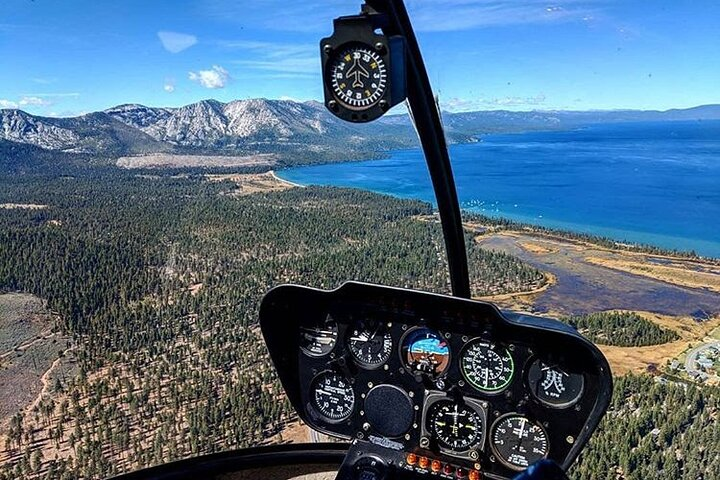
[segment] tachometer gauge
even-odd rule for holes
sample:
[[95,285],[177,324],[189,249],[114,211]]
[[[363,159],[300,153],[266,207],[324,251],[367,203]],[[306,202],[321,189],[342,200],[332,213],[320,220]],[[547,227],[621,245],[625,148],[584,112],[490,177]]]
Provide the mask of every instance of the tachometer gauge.
[[407,332],[402,341],[401,354],[402,361],[409,370],[414,373],[423,373],[434,376],[437,376],[445,372],[450,362],[450,351],[447,342],[439,333],[427,328],[417,328]]
[[539,401],[548,406],[556,408],[567,408],[575,404],[581,398],[584,388],[584,379],[582,374],[569,373],[558,367],[547,364],[537,358],[528,370],[528,385],[532,393]]
[[547,457],[549,450],[548,436],[543,427],[520,415],[514,414],[508,414],[498,419],[494,424],[491,430],[491,438],[490,443],[492,451],[498,460],[504,465],[513,470],[521,471],[538,461]]
[[368,45],[357,43],[339,51],[331,61],[329,74],[331,79],[331,86],[332,92],[336,99],[349,109],[356,110],[366,109],[375,104],[382,98],[387,87],[388,77],[388,72],[382,57],[377,51]]
[[337,324],[328,313],[325,319],[313,325],[300,326],[300,346],[302,351],[307,355],[313,357],[321,357],[326,355],[331,352],[336,343],[338,332]]
[[355,328],[350,331],[347,340],[347,345],[351,355],[358,364],[366,368],[375,368],[379,367],[385,363],[391,355],[393,344],[392,337],[385,323],[376,320],[366,319],[358,323]]
[[312,380],[310,393],[312,405],[326,420],[333,422],[339,422],[349,417],[352,413],[355,403],[355,397],[354,392],[348,380],[339,374],[331,371],[326,371],[318,375]]
[[513,378],[514,370],[514,364],[513,359],[507,349],[499,347],[479,339],[475,339],[466,344],[460,355],[460,364],[462,375],[473,387],[481,392],[490,394],[499,393],[507,387]]
[[481,417],[474,409],[450,400],[442,400],[433,404],[428,412],[426,428],[437,441],[440,446],[456,452],[466,451],[482,442],[484,425]]

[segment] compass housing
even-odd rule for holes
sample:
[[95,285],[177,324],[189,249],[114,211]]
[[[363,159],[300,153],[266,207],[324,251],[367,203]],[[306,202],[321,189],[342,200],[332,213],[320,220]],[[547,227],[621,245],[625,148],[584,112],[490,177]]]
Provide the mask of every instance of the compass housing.
[[375,15],[361,15],[337,18],[334,22],[334,31],[332,35],[321,40],[320,44],[324,90],[325,104],[329,111],[343,120],[355,123],[363,123],[375,120],[406,98],[406,80],[405,47],[403,38],[399,36],[388,37],[377,33],[373,23]]

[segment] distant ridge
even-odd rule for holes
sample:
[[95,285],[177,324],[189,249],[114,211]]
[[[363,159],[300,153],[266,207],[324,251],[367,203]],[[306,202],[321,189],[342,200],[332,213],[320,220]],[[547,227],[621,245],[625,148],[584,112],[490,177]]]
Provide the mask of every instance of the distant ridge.
[[[103,111],[70,118],[56,118],[37,116],[15,109],[0,110],[0,140],[37,147],[45,150],[105,158],[109,160],[122,156],[153,153],[214,154],[226,155],[272,153],[289,163],[303,163],[369,158],[385,150],[412,147],[418,143],[406,115],[388,116],[372,124],[356,125],[343,122],[328,113],[322,104],[316,101],[300,102],[285,100],[251,99],[225,103],[214,100],[205,100],[177,108],[149,107],[137,104],[124,104]],[[612,110],[608,111],[541,111],[519,112],[498,110],[442,114],[449,142],[468,142],[485,133],[539,130],[561,130],[588,124],[616,122],[700,120],[720,120],[720,105],[704,105],[692,108],[661,111]],[[6,145],[0,152],[18,151]]]

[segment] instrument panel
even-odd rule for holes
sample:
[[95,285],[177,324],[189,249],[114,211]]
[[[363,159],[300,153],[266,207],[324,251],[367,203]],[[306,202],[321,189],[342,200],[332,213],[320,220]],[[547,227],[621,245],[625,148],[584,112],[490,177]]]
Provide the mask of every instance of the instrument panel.
[[464,475],[499,479],[510,478],[542,458],[551,458],[566,470],[594,431],[610,400],[612,386],[609,366],[599,350],[569,327],[549,319],[502,313],[493,304],[420,292],[349,282],[333,292],[288,285],[271,290],[263,301],[260,315],[261,327],[281,381],[299,416],[315,430],[350,440],[368,442],[385,452],[383,462],[392,459],[396,468],[454,478]]

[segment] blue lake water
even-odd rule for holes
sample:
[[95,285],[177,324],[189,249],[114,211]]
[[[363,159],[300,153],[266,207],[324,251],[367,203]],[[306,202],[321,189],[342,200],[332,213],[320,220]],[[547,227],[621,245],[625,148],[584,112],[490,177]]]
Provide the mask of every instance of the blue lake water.
[[[683,250],[694,250],[702,255],[720,257],[720,121],[632,123],[592,126],[570,131],[487,135],[478,143],[451,146],[450,151],[461,207],[466,210],[546,226]],[[278,172],[281,177],[300,184],[328,185],[360,188],[407,198],[418,199],[434,203],[434,195],[421,150],[392,151],[388,159],[293,168]]]

